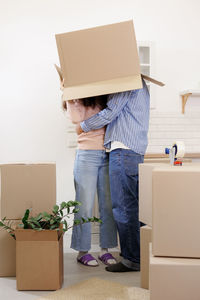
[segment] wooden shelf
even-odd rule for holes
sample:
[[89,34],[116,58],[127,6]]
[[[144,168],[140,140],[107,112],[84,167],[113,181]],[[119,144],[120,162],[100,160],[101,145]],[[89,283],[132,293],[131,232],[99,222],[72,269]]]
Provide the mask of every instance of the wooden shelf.
[[182,98],[182,112],[184,115],[185,111],[185,106],[190,95],[191,96],[200,96],[200,90],[194,90],[190,89],[192,90],[186,90],[180,93],[180,94]]

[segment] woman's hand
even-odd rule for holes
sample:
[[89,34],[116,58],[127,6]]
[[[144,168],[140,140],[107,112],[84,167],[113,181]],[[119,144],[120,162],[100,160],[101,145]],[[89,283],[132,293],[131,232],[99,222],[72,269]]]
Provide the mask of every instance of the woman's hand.
[[77,135],[79,135],[84,132],[81,127],[79,122],[76,126],[76,131]]

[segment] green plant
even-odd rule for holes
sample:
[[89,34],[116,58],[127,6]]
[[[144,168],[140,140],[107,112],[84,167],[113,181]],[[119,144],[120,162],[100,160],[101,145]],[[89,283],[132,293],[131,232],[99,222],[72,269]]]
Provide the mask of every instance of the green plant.
[[12,226],[13,221],[11,220],[6,220],[6,217],[4,217],[0,222],[0,227],[1,227],[5,230],[14,238],[15,238],[14,231],[15,230]]
[[[30,209],[27,209],[22,219],[22,224],[17,225],[19,228],[28,229],[32,229],[37,231],[46,230],[59,230],[64,233],[68,230],[74,226],[79,225],[90,222],[94,222],[103,223],[100,219],[95,217],[89,218],[83,218],[74,220],[73,226],[70,226],[66,219],[70,217],[70,215],[76,214],[79,210],[78,206],[82,203],[75,201],[69,201],[67,202],[63,202],[59,205],[55,205],[51,213],[44,212],[39,214],[35,217],[30,217]],[[14,233],[15,229],[10,222],[6,221],[6,216],[0,222],[0,227],[5,230],[15,239],[15,235]]]

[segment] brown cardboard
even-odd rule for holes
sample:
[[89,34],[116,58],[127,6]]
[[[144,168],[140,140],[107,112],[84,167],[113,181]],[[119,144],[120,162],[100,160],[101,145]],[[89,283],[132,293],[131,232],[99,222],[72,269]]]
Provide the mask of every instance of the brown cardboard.
[[53,163],[51,164],[14,164],[0,165],[0,218],[6,217],[8,219],[21,219],[25,212],[26,208],[32,208],[31,212],[32,216],[44,211],[51,211],[53,206],[56,204],[56,167]]
[[152,219],[152,243],[153,247],[152,249],[153,255],[158,256],[186,257],[193,258],[200,258],[200,241],[199,237],[200,229],[200,220],[199,216],[200,206],[200,191],[199,187],[200,179],[200,165],[196,164],[197,165],[188,164],[188,166],[166,168],[164,167],[153,170],[153,199],[152,208],[153,212]]
[[199,282],[200,274],[200,259],[174,258],[154,257],[150,253],[150,299],[153,300],[200,300],[200,286]]
[[[170,163],[169,159],[165,158],[161,158],[163,159],[146,159],[145,158],[144,163],[139,165],[139,217],[140,221],[147,225],[152,226],[152,173],[155,168],[158,169],[164,167],[169,168],[173,168],[171,169],[176,170],[177,166],[175,167],[171,166]],[[191,165],[191,159],[185,159],[183,163],[183,165],[188,167],[192,165],[192,166],[196,166],[197,164],[192,163]]]
[[149,289],[149,243],[153,242],[152,241],[152,231],[151,227],[147,226],[142,226],[140,229],[140,258],[141,262],[140,264],[141,268],[141,272],[140,276],[141,280],[141,288],[148,289]]
[[[145,224],[151,226],[152,226],[152,173],[153,169],[157,167],[161,166],[166,163],[165,162],[161,163],[160,162],[156,163],[146,163],[146,162],[142,164],[139,164],[139,220]],[[169,164],[166,166],[170,166]]]
[[[16,242],[14,238],[10,236],[10,234],[6,231],[2,229],[0,229],[0,277],[15,277],[16,275]],[[10,224],[12,228],[15,228],[19,222],[20,221],[10,220],[8,225]]]
[[63,236],[58,233],[58,231],[53,230],[49,230],[39,231],[19,229],[15,231],[16,237],[16,265],[17,287],[18,290],[56,290],[61,288],[63,280]]
[[166,85],[164,83],[150,77],[146,75],[142,74],[141,75],[143,79],[151,82],[162,87],[162,86]]
[[133,22],[127,21],[118,23],[65,33],[56,35],[56,39],[61,68],[56,67],[60,77],[60,79],[64,78],[64,83],[63,100],[67,100],[88,97],[125,91],[142,88],[139,60]]

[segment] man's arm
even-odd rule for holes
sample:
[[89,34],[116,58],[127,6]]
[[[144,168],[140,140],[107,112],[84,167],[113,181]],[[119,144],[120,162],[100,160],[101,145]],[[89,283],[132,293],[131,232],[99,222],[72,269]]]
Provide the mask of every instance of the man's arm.
[[[116,93],[118,94],[113,94],[109,96],[107,104],[107,108],[106,108],[95,115],[84,121],[80,123],[80,127],[82,128],[82,132],[88,132],[88,131],[101,128],[110,123],[118,116],[125,106],[130,98],[134,98],[133,97],[135,93],[136,95],[137,91],[125,91],[127,92]],[[79,131],[81,134],[81,130],[79,127]]]

